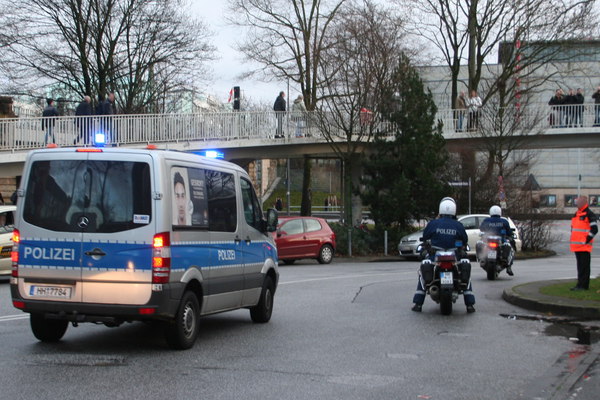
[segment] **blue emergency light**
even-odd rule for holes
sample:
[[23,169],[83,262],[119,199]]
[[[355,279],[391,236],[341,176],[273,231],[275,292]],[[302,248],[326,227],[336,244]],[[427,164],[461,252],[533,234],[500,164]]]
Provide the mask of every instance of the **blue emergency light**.
[[201,151],[195,152],[194,153],[208,158],[219,159],[224,159],[224,153],[216,150],[205,150]]
[[96,132],[94,136],[94,141],[95,145],[99,147],[103,147],[105,144],[105,134],[102,132]]

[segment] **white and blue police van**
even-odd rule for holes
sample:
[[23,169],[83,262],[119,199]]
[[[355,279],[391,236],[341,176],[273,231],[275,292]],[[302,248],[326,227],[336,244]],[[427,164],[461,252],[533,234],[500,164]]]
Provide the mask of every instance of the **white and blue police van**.
[[170,348],[183,349],[192,347],[198,334],[200,316],[248,307],[252,321],[262,323],[270,321],[279,276],[276,247],[270,234],[277,227],[277,212],[268,209],[266,221],[248,174],[240,167],[228,162],[182,152],[147,149],[89,148],[38,149],[29,153],[24,167],[16,215],[16,227],[13,236],[11,291],[14,306],[29,314],[32,331],[37,339],[47,342],[59,341],[69,325],[90,322],[116,326],[124,322],[155,320],[161,321]]

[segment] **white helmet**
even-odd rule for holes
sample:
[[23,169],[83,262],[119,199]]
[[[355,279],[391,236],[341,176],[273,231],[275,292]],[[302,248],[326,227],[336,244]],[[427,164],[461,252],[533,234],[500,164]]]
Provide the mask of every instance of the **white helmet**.
[[456,204],[454,200],[450,197],[446,197],[441,200],[441,201],[439,205],[439,215],[448,215],[455,216],[456,214]]
[[498,205],[493,205],[489,210],[490,217],[491,216],[501,216],[502,214],[502,212],[501,207],[497,206]]

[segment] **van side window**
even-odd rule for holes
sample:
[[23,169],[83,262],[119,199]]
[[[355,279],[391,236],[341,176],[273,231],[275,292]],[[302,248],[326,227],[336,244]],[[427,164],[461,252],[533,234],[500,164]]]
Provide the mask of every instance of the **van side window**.
[[241,182],[242,194],[244,210],[244,214],[246,222],[251,226],[259,230],[261,229],[261,222],[263,218],[262,211],[257,198],[254,190],[251,183],[242,177]]
[[205,170],[206,186],[206,190],[208,202],[208,209],[209,231],[235,232],[237,228],[237,212],[236,201],[235,182],[233,174],[219,171]]

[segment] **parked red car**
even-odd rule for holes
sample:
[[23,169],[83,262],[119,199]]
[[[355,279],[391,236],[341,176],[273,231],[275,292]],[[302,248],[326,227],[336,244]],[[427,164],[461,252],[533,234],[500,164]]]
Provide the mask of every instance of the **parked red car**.
[[278,258],[286,264],[292,264],[296,259],[313,258],[322,264],[327,264],[331,262],[334,256],[336,244],[335,239],[335,234],[325,220],[321,218],[311,217],[280,217],[277,231],[273,233],[276,243],[278,251]]

